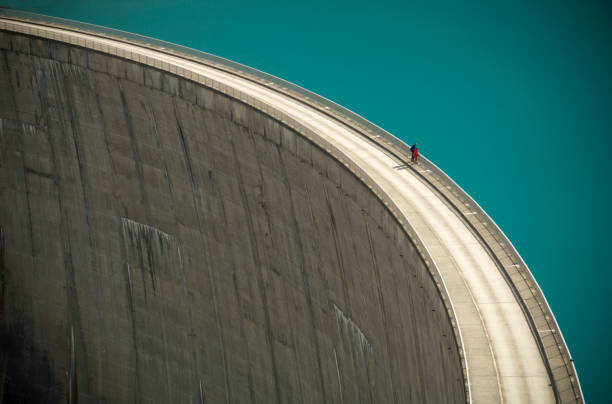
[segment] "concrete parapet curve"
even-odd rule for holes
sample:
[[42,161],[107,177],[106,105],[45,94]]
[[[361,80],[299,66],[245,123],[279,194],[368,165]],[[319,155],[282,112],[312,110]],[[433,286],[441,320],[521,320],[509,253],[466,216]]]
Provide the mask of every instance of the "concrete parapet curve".
[[[569,354],[540,290],[515,250],[502,257],[504,239],[487,238],[477,224],[470,225],[459,206],[473,201],[448,185],[453,182],[433,165],[409,166],[402,146],[350,113],[291,85],[214,57],[205,58],[114,31],[3,11],[0,21],[1,78],[0,131],[0,209],[2,330],[4,349],[1,393],[5,401],[219,402],[581,402],[582,396]],[[544,324],[557,331],[551,343],[535,334]],[[531,285],[538,316],[519,280]],[[525,268],[508,274],[501,269],[509,260]]]

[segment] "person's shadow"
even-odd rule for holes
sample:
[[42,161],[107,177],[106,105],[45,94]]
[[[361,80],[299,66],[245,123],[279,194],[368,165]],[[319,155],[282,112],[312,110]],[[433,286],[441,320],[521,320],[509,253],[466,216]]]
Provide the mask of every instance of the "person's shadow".
[[403,170],[408,168],[409,166],[409,164],[407,163],[399,165],[393,167],[394,169],[399,170]]

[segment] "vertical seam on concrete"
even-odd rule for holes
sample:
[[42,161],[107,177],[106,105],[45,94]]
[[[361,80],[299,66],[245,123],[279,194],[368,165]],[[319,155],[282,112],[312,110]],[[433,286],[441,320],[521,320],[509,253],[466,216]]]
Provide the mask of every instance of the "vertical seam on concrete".
[[[323,179],[322,185],[330,218],[330,225],[332,237],[334,240],[334,245],[336,253],[336,259],[337,259],[343,286],[343,293],[345,297],[345,308],[350,317],[351,310],[350,297],[348,292],[345,271],[341,248],[337,232],[335,217],[333,211],[326,185]],[[359,378],[357,369],[355,349],[352,339],[349,339],[349,343],[351,354],[351,361],[355,378]],[[361,390],[356,387],[357,391],[357,396],[361,396]],[[343,338],[339,329],[339,339]],[[323,172],[319,174],[323,177]],[[369,380],[369,375],[367,375],[367,376]]]
[[[372,381],[372,377],[370,373],[370,366],[368,352],[363,350],[363,346],[359,346],[359,350],[363,355],[363,360],[365,367],[365,375],[367,380],[368,386],[368,394],[370,399],[370,403],[374,401],[373,396],[373,392],[376,385]],[[348,209],[341,209],[340,214],[344,216],[344,218],[348,224],[348,228],[352,228],[351,217],[348,213]],[[346,245],[347,250],[352,249],[354,254],[356,255],[355,244],[351,237],[351,242]],[[341,185],[336,184],[335,187],[341,198],[342,195],[342,189]],[[327,176],[333,184],[335,180],[329,177],[329,168],[328,166],[327,171]],[[352,306],[348,307],[354,319],[355,314],[352,314]],[[338,238],[338,245],[340,245],[340,238],[337,232]],[[370,353],[373,354],[373,350],[370,344]],[[339,228],[335,227],[336,233]],[[342,258],[344,259],[344,255]]]
[[[310,217],[311,222],[314,228],[318,230],[319,228],[315,219],[314,214],[312,208],[312,202],[311,193],[308,184],[304,183],[307,201]],[[313,240],[315,251],[320,254],[321,251],[317,237]],[[325,289],[325,295],[329,296],[329,289],[327,283],[327,279],[323,282]],[[319,371],[320,373],[321,382],[324,386],[323,368],[321,367]],[[317,268],[321,271],[320,261],[319,260]],[[333,349],[335,354],[336,354],[335,346]],[[314,330],[314,331],[316,335],[316,330]],[[322,361],[320,365],[322,366]],[[314,316],[313,321],[314,323]]]
[[181,248],[182,244],[181,240],[177,238],[177,251],[179,262],[183,283],[183,287],[188,311],[189,327],[190,334],[188,335],[189,339],[190,349],[193,355],[193,365],[195,372],[195,378],[200,379],[201,371],[199,365],[199,356],[197,351],[194,346],[193,337],[196,337],[195,331],[193,325],[193,317],[190,297],[187,288],[187,282],[184,267],[184,263],[182,257]]
[[[7,283],[7,269],[5,265],[5,233],[4,228],[0,223],[0,332],[5,336],[8,332],[9,327],[8,318],[8,311],[6,295]],[[0,397],[4,400],[5,395],[4,388],[6,380],[8,363],[9,359],[6,354],[0,355]]]
[[[129,228],[131,246],[137,251],[139,263],[142,268],[145,264],[151,267],[154,265],[153,238],[156,238],[160,249],[167,249],[161,252],[167,258],[169,258],[168,251],[172,251],[171,243],[175,241],[175,237],[149,225],[142,224],[126,218],[122,218],[123,229]],[[172,403],[172,386],[170,382],[170,376],[166,332],[164,311],[160,308],[159,313],[161,320],[161,332],[163,344],[165,372],[167,387],[168,398]],[[147,250],[147,261],[142,251],[143,248]],[[149,267],[149,272],[153,280],[153,270]],[[143,247],[143,239],[146,244]]]
[[[248,386],[250,398],[252,403],[255,403],[255,398],[253,384],[253,379],[251,367],[251,358],[248,341],[244,329],[244,323],[242,319],[239,321],[240,335],[244,343],[244,347],[246,352],[246,361],[249,365],[247,370],[247,374]],[[243,304],[238,285],[236,272],[236,265],[232,261],[232,278],[236,300],[242,318]]]
[[[296,380],[299,391],[299,404],[303,403],[304,397],[302,382],[303,381],[301,373],[300,364],[301,363],[299,347],[295,335],[294,317],[290,311],[290,305],[284,305],[286,308],[286,313],[289,325],[289,331],[293,345],[293,350],[294,364],[296,371],[297,380]],[[295,308],[295,300],[290,300],[291,297],[289,293],[291,288],[283,288],[284,301],[288,302],[292,302]],[[303,267],[303,254],[301,240],[298,240],[298,247],[301,267]],[[289,200],[292,219],[295,220],[293,206],[293,202],[291,198],[291,191],[289,187]],[[256,158],[262,184],[262,196],[263,194],[263,177],[257,156]],[[269,250],[264,244],[264,253],[268,262],[269,262]],[[281,157],[279,156],[280,167],[284,170],[284,164]],[[274,145],[278,153],[279,151],[278,145]],[[238,170],[240,168],[237,160]],[[286,255],[289,259],[288,254]]]
[[104,116],[102,105],[99,98],[99,92],[95,84],[96,105],[101,116],[103,140],[104,142],[107,159],[113,175],[111,176],[112,190],[112,195],[120,204],[123,209],[124,216],[128,217],[127,207],[123,203],[119,195],[116,194],[116,189],[118,189],[116,182],[117,171],[110,147],[108,136],[108,130]]
[[[69,220],[70,216],[63,205],[61,180],[57,187],[60,216],[60,231],[62,242],[64,246],[63,252],[66,281],[66,303],[69,308],[67,311],[68,317],[68,322],[71,327],[76,326],[81,341],[80,345],[83,355],[83,362],[86,370],[88,369],[85,342],[82,332],[79,301],[74,268],[71,242]],[[54,89],[59,98],[63,98],[62,95],[66,95],[61,89],[67,91],[65,85],[60,87],[58,79]],[[61,176],[57,170],[57,153],[53,152],[55,171],[59,179]],[[60,114],[61,126],[65,134],[66,124],[64,114]],[[54,143],[52,143],[50,148],[54,149]],[[70,110],[69,114],[72,114]]]
[[173,186],[172,181],[169,174],[167,161],[165,153],[161,144],[160,138],[157,126],[157,122],[155,118],[155,114],[153,112],[152,104],[148,103],[144,108],[151,121],[151,126],[156,139],[156,143],[162,162],[164,169],[164,175],[166,179],[168,186],[170,205],[175,221],[177,221],[176,213],[174,208],[175,204],[174,197]]
[[[68,101],[71,127],[71,135],[79,169],[79,175],[86,223],[88,236],[88,260],[93,272],[92,276],[94,297],[95,302],[98,331],[100,334],[97,339],[98,343],[96,355],[98,362],[98,370],[101,365],[100,351],[101,351],[100,343],[103,333],[101,325],[101,320],[98,289],[97,282],[97,263],[95,255],[96,245],[95,233],[93,230],[87,185],[88,185],[86,168],[83,160],[80,139],[80,134],[78,129],[76,111],[73,109],[75,105],[75,101],[69,89],[66,85],[66,96]],[[101,375],[99,375],[98,382],[102,380]],[[98,394],[98,401],[100,400],[101,394]]]
[[349,293],[347,288],[345,270],[344,263],[337,231],[336,225],[336,221],[332,206],[330,200],[326,185],[324,181],[322,181],[322,184],[326,200],[328,211],[330,218],[330,225],[332,236],[334,240],[334,244],[336,253],[336,258],[338,262],[338,266],[340,270],[343,282],[343,289],[345,300],[346,308],[349,314],[351,311],[351,306]]
[[120,221],[121,232],[123,240],[123,259],[126,264],[126,268],[128,291],[128,301],[130,322],[132,331],[132,346],[134,353],[134,366],[135,370],[134,375],[136,387],[133,398],[134,402],[140,402],[141,398],[141,387],[139,367],[139,353],[137,341],[137,329],[135,321],[135,308],[133,296],[133,290],[131,274],[131,268],[130,264],[131,258],[128,245],[128,238],[126,232],[126,221],[122,217]]
[[198,224],[200,236],[202,239],[205,251],[207,271],[209,276],[211,291],[213,298],[213,302],[219,342],[221,346],[225,385],[226,391],[226,401],[228,404],[231,400],[231,391],[229,385],[229,379],[225,345],[222,325],[219,316],[219,311],[217,297],[216,284],[212,270],[210,260],[210,248],[208,244],[207,237],[203,237],[202,217],[199,206],[199,193],[195,181],[189,148],[186,141],[177,111],[175,99],[173,97],[173,109],[181,143],[185,157],[192,189],[192,196]]
[[[177,252],[179,261],[179,265],[182,277],[183,285],[183,289],[186,301],[189,321],[189,340],[190,350],[194,356],[193,365],[195,372],[195,377],[200,380],[200,375],[199,356],[194,346],[193,338],[195,335],[193,324],[193,318],[191,301],[187,289],[187,281],[184,268],[184,263],[182,259],[181,249],[182,243],[180,239],[176,236],[177,246]],[[166,156],[162,147],[155,117],[152,109],[152,105],[150,103],[145,106],[145,111],[149,115],[153,132],[155,136],[156,142],[164,168],[164,173],[168,187],[170,203],[175,222],[176,224],[178,221],[176,214],[173,188],[171,179],[169,174]]]
[[342,389],[342,385],[339,367],[337,355],[336,350],[337,349],[333,348],[334,355],[336,368],[337,372],[338,381],[340,398],[340,402],[343,404],[344,404],[344,401]]
[[366,219],[364,221],[369,245],[370,255],[372,262],[372,268],[375,276],[377,293],[383,326],[385,334],[387,357],[390,375],[391,389],[393,393],[394,401],[396,404],[398,401],[397,392],[394,387],[394,382],[393,378],[395,374],[393,371],[392,361],[393,359],[390,348],[390,341],[387,323],[387,315],[384,301],[381,289],[381,282],[379,270],[376,260],[376,255],[373,247],[370,229]]
[[[37,254],[35,250],[33,235],[33,229],[29,186],[27,169],[25,163],[25,151],[22,139],[20,143],[22,168],[24,179],[24,184],[26,197],[27,211],[27,221],[28,233],[30,244],[30,252],[33,258],[32,263],[32,269],[35,275],[37,273],[36,264],[36,256]],[[15,90],[10,73],[10,69],[8,63],[8,57],[5,50],[2,50],[3,59],[6,65],[6,73],[8,77],[7,81],[9,88],[9,97],[12,102],[13,108],[14,108],[16,121],[19,122],[19,112],[17,108],[17,102],[15,96]]]
[[288,178],[285,163],[279,146],[275,145],[279,158],[280,164],[283,174],[285,185],[289,193],[289,200],[293,224],[295,228],[295,237],[298,247],[300,262],[300,269],[302,276],[302,280],[304,287],[312,328],[313,340],[315,344],[316,355],[317,363],[319,370],[318,372],[322,390],[323,402],[326,402],[326,394],[323,380],[322,367],[320,355],[320,350],[318,338],[315,327],[314,312],[312,304],[312,299],[308,274],[305,267],[305,259],[302,239],[300,235],[298,222],[296,216],[292,188]]
[[[237,167],[236,174],[242,201],[245,211],[251,250],[256,270],[264,314],[265,324],[266,338],[269,345],[269,351],[271,359],[277,403],[281,402],[280,388],[276,360],[276,356],[274,350],[274,343],[270,323],[270,316],[268,306],[267,295],[265,291],[265,283],[263,277],[263,271],[261,259],[259,255],[258,246],[255,234],[254,226],[245,189],[241,172],[239,167]],[[230,136],[230,140],[234,160],[237,164],[237,157],[233,140]]]
[[120,95],[125,119],[128,131],[138,177],[141,196],[141,203],[144,209],[147,220],[149,222],[150,214],[150,208],[148,202],[148,195],[147,195],[144,183],[144,176],[141,157],[138,148],[137,142],[135,138],[133,125],[127,101],[121,81],[119,80],[119,85]]
[[34,239],[33,234],[33,222],[31,204],[30,186],[28,177],[29,171],[25,163],[25,152],[24,148],[23,141],[21,141],[21,154],[20,152],[21,158],[22,168],[24,180],[24,185],[27,208],[27,232],[29,237],[30,245],[30,252],[32,255],[32,270],[34,275],[38,275],[38,270],[37,266],[38,258],[38,252],[36,251]]

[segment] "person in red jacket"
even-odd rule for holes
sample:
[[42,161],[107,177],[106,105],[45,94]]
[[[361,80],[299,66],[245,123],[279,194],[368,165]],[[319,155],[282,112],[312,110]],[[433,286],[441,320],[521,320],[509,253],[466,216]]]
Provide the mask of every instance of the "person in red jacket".
[[418,164],[419,150],[416,146],[412,154],[412,161],[416,164]]

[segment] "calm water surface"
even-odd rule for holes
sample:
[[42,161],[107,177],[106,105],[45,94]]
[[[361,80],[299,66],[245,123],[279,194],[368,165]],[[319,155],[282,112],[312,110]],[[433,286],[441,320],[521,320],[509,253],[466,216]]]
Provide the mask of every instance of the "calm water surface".
[[534,273],[552,307],[574,357],[587,401],[593,403],[606,403],[610,373],[612,329],[608,307],[612,265],[610,198],[612,167],[608,156],[612,151],[612,2],[579,1],[437,1],[366,2],[324,1],[297,2],[251,1],[72,1],[66,0],[0,1],[0,5],[107,26],[158,38],[213,53],[282,77],[342,104],[408,142],[419,141],[422,151],[472,195],[508,235]]

